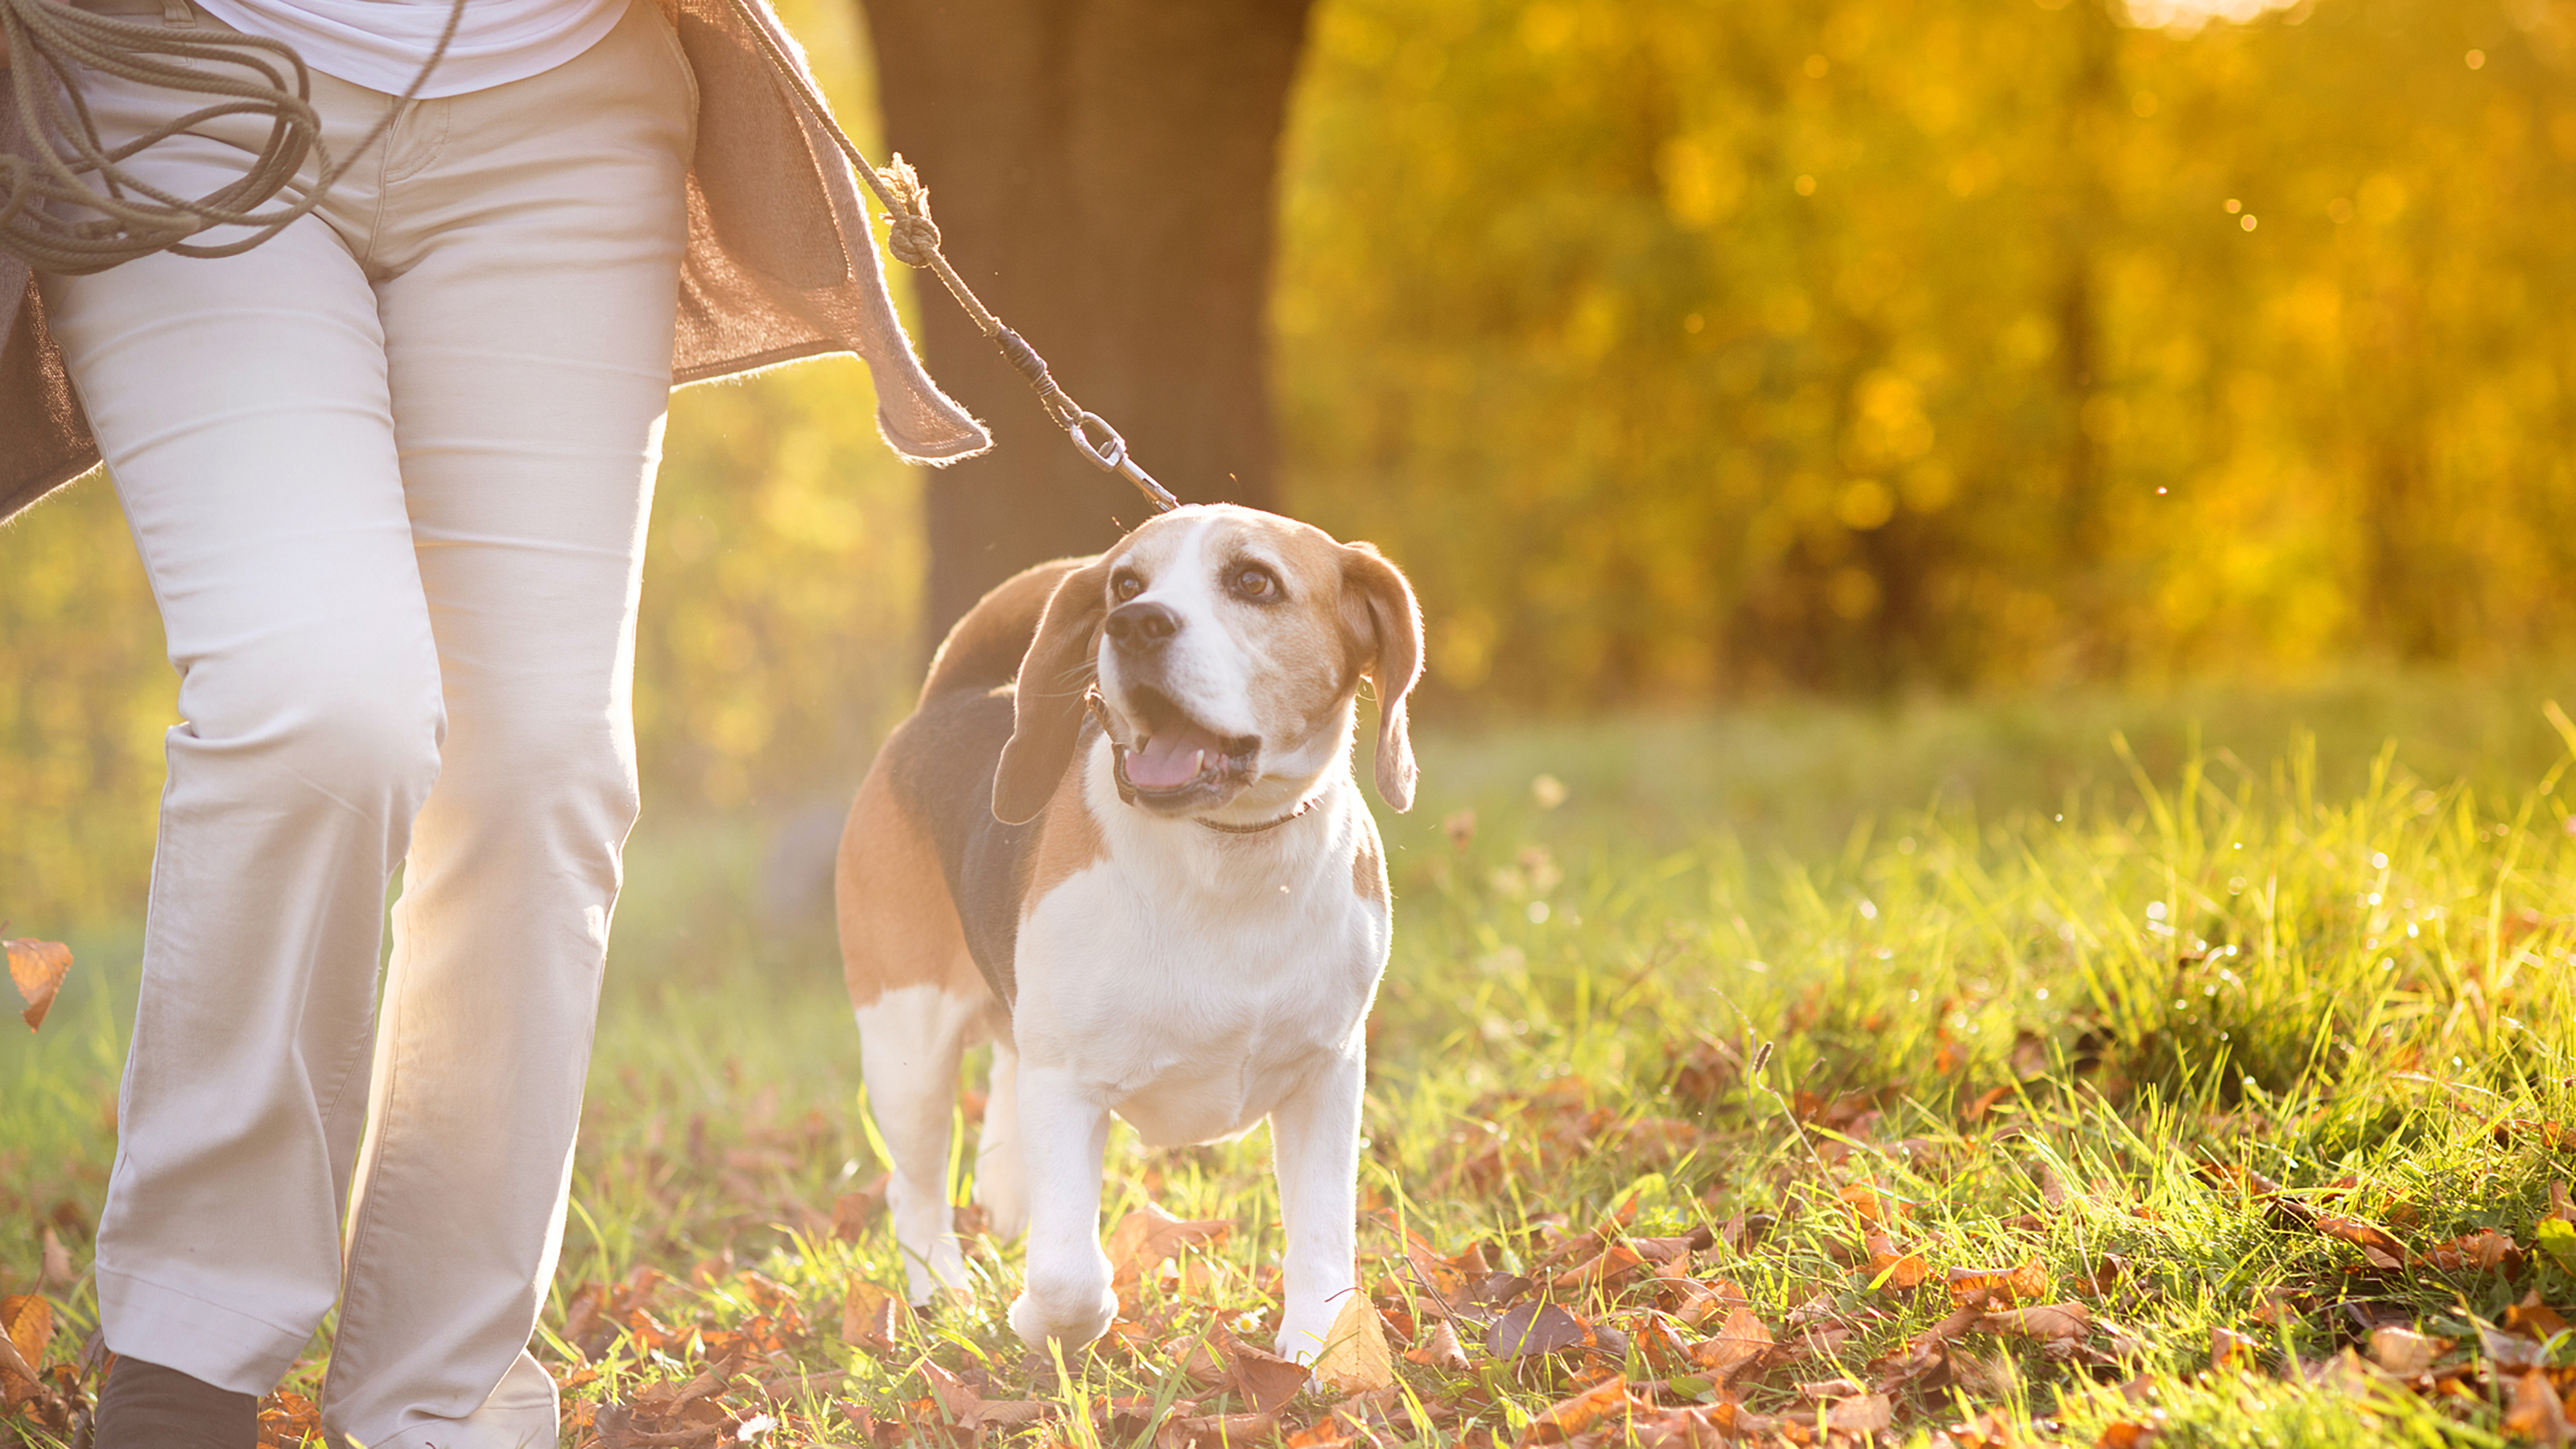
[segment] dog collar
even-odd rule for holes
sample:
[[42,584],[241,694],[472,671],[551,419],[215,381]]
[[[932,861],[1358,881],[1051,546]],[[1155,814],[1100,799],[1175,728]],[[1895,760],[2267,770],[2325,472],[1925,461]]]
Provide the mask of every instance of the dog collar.
[[[1111,728],[1104,701],[1095,682],[1085,692],[1084,703],[1093,721],[1113,746],[1113,779],[1122,803],[1135,808],[1139,798],[1126,772],[1127,747],[1118,742]],[[1303,801],[1290,811],[1269,821],[1242,825],[1218,822],[1194,817],[1192,823],[1215,832],[1236,835],[1253,835],[1273,830],[1310,812],[1322,797],[1316,796]]]

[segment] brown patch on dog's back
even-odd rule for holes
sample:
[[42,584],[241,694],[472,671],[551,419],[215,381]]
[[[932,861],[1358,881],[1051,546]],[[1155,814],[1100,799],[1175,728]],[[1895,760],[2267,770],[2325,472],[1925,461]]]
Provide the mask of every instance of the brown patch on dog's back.
[[1082,788],[1085,772],[1082,755],[1078,752],[1074,762],[1064,773],[1045,811],[1025,893],[1019,904],[1023,919],[1048,894],[1070,877],[1108,857],[1108,848],[1099,823],[1087,806]]
[[1364,830],[1353,858],[1353,882],[1355,893],[1362,899],[1381,905],[1386,905],[1390,893],[1387,873],[1383,858],[1381,842],[1373,830]]
[[846,982],[854,1009],[869,1006],[888,990],[929,983],[953,995],[985,995],[989,992],[970,955],[935,847],[897,796],[882,758],[862,784],[843,836],[837,861],[835,894]]

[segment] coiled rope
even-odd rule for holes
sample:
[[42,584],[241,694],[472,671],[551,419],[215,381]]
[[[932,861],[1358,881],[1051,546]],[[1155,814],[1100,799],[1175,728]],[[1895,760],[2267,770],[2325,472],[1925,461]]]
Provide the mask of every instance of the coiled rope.
[[[348,166],[375,144],[443,58],[460,25],[466,0],[454,0],[436,47],[409,87],[352,149],[335,164],[325,146],[305,64],[291,47],[275,40],[227,32],[192,34],[186,29],[92,14],[56,0],[0,0],[0,32],[8,38],[10,99],[22,133],[23,154],[0,153],[0,245],[42,272],[88,275],[161,250],[199,258],[231,256],[256,247],[321,205]],[[125,163],[156,144],[220,118],[243,115],[267,118],[268,135],[240,177],[201,197],[178,197],[139,176]],[[83,94],[83,70],[215,99],[114,148],[103,142]],[[311,156],[319,180],[300,198],[267,210]],[[247,236],[212,245],[190,240],[208,229],[249,227]]]
[[[254,248],[321,205],[346,168],[375,144],[444,57],[462,21],[466,0],[454,0],[439,42],[413,82],[344,159],[334,162],[325,147],[305,65],[290,45],[234,32],[191,35],[184,29],[90,14],[58,0],[0,0],[0,34],[8,39],[10,99],[22,133],[24,155],[0,154],[0,246],[40,271],[80,276],[163,250],[190,257],[228,257]],[[889,251],[906,265],[930,271],[1032,389],[1042,407],[1088,461],[1133,483],[1159,513],[1177,507],[1177,499],[1134,461],[1117,429],[1076,403],[1053,378],[1042,356],[984,305],[944,256],[924,184],[899,154],[882,170],[871,163],[836,123],[824,99],[750,0],[728,1],[794,98],[890,214]],[[126,163],[152,146],[217,119],[238,114],[268,118],[268,136],[240,177],[199,198],[175,196],[136,175]],[[212,98],[210,103],[112,148],[101,139],[82,92],[83,70]],[[270,207],[310,156],[317,162],[318,181],[297,200]],[[215,245],[190,240],[209,229],[250,228],[246,236]]]

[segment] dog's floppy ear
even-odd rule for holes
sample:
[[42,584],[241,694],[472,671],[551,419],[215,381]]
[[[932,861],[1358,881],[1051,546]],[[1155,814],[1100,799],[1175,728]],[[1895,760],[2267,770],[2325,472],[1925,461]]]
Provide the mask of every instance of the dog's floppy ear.
[[1110,567],[1105,557],[1065,576],[1053,591],[1016,677],[1014,731],[1001,754],[991,802],[995,818],[1006,824],[1022,824],[1038,816],[1072,760],[1084,710],[1083,699],[1094,677],[1099,633],[1106,606],[1106,582]]
[[1406,700],[1420,677],[1423,645],[1421,617],[1411,588],[1400,572],[1367,543],[1344,545],[1343,611],[1360,669],[1373,681],[1381,716],[1376,751],[1375,778],[1379,794],[1392,809],[1402,812],[1412,807],[1418,772],[1409,739]]

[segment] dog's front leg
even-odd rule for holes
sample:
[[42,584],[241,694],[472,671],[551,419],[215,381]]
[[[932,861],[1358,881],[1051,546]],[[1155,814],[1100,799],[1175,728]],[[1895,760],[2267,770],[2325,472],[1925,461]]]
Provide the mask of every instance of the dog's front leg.
[[1356,1032],[1346,1052],[1322,1067],[1303,1089],[1282,1102],[1271,1114],[1275,1163],[1286,1239],[1284,1312],[1276,1352],[1299,1362],[1312,1363],[1325,1346],[1326,1336],[1354,1283],[1355,1188],[1364,1068],[1364,1047]]
[[1119,1303],[1111,1287],[1111,1267],[1099,1244],[1100,1198],[1109,1113],[1064,1069],[1038,1066],[1023,1059],[1018,1074],[1019,1125],[1029,1205],[1025,1288],[1011,1306],[1008,1320],[1022,1340],[1043,1353],[1049,1340],[1060,1342],[1068,1353],[1098,1337],[1114,1318]]

